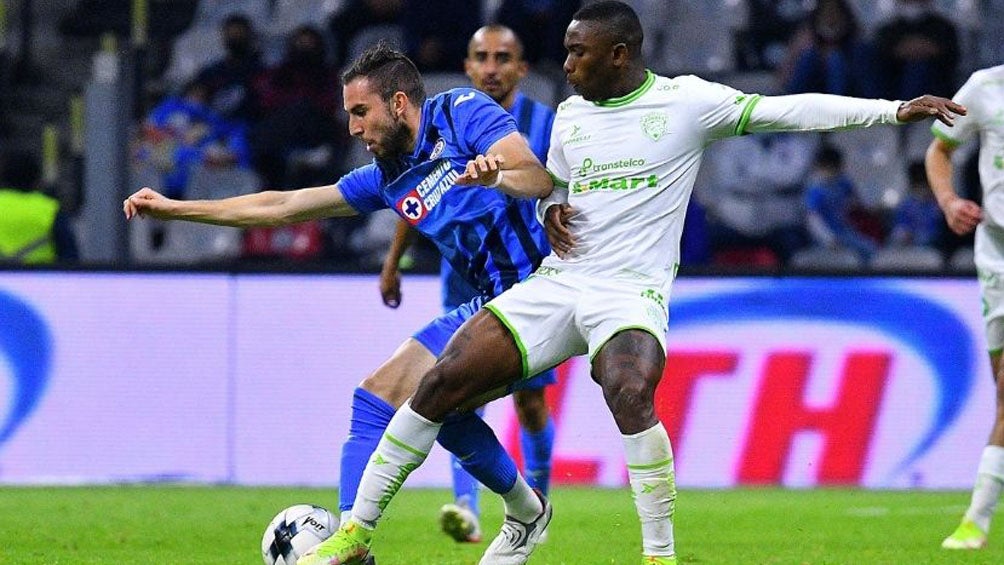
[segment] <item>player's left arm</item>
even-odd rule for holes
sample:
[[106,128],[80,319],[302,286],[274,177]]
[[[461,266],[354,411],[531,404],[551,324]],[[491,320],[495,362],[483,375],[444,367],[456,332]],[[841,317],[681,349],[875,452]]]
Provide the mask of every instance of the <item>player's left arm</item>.
[[878,124],[896,124],[920,121],[932,117],[951,127],[956,116],[965,115],[967,111],[965,107],[949,99],[931,95],[925,95],[906,102],[858,98],[825,94],[810,93],[781,96],[753,96],[747,101],[734,134],[741,135],[747,133],[787,131],[822,131],[866,127]]
[[553,181],[519,132],[510,132],[494,143],[485,154],[478,155],[468,162],[465,172],[455,184],[475,184],[495,188],[515,197],[543,198],[549,195],[553,189]]

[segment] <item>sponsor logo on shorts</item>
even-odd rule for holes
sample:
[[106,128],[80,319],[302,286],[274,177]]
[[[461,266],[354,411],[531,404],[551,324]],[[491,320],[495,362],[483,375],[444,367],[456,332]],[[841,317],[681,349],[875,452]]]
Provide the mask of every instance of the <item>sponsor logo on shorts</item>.
[[534,273],[534,275],[539,276],[553,276],[558,274],[562,271],[556,268],[544,266],[540,266]]

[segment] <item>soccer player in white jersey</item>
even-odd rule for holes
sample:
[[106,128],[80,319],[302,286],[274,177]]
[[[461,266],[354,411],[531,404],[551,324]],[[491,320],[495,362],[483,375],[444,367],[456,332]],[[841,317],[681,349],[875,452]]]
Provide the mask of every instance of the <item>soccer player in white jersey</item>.
[[[934,117],[948,124],[965,108],[944,98],[925,96],[906,102],[860,99],[814,94],[768,97],[747,94],[691,76],[664,78],[647,71],[641,57],[642,29],[635,12],[623,2],[603,1],[582,7],[569,25],[564,40],[568,54],[563,69],[578,94],[558,106],[547,165],[568,201],[544,210],[555,232],[554,251],[534,274],[488,303],[457,332],[410,400],[394,416],[363,476],[349,521],[324,544],[329,560],[304,559],[301,564],[353,564],[366,554],[379,518],[410,472],[424,461],[447,414],[477,398],[580,354],[589,353],[593,376],[622,435],[630,483],[642,529],[642,564],[676,564],[672,519],[676,491],[670,440],[654,409],[654,391],[664,371],[669,292],[676,272],[683,218],[705,146],[718,139],[762,131],[815,131],[913,121]],[[525,564],[551,517],[547,504],[537,518],[527,523],[507,516],[501,533],[488,548],[481,565]],[[564,217],[569,225],[553,226]]]
[[[950,549],[978,549],[985,546],[989,529],[1004,483],[1004,379],[1001,358],[1004,347],[1004,122],[1001,118],[1001,111],[1004,106],[1004,65],[974,72],[953,99],[968,108],[970,113],[957,119],[954,129],[948,130],[936,122],[932,128],[935,137],[928,148],[925,161],[929,183],[952,231],[960,235],[975,231],[975,259],[984,308],[985,330],[991,366],[996,384],[996,414],[989,440],[982,453],[970,505],[957,529],[941,543],[943,548]],[[951,158],[956,148],[966,141],[978,136],[980,144],[979,170],[984,206],[960,197],[953,186],[954,167]]]

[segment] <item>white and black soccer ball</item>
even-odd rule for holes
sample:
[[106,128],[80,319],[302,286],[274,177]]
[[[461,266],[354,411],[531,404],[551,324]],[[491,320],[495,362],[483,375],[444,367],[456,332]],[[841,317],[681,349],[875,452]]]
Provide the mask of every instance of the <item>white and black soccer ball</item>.
[[307,504],[298,504],[285,509],[278,513],[266,528],[262,540],[262,554],[265,565],[295,565],[298,558],[315,545],[330,537],[339,527],[339,519],[324,507]]

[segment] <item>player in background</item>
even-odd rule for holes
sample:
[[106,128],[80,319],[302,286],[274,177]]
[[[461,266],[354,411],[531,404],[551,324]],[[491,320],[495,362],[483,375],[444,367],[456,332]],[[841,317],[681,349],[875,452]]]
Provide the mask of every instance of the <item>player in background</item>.
[[[474,87],[487,94],[515,118],[518,131],[526,138],[531,149],[542,163],[546,160],[554,114],[550,107],[526,96],[519,91],[519,83],[528,74],[528,64],[523,58],[523,44],[510,28],[499,25],[488,25],[477,30],[469,40],[465,71]],[[523,388],[513,393],[516,414],[521,428],[520,439],[526,477],[529,484],[547,496],[549,491],[554,428],[545,400],[545,386],[556,382],[554,371],[550,369],[526,382]],[[456,456],[451,455],[454,503],[444,505],[440,512],[440,524],[444,532],[459,542],[477,542],[481,540],[479,501],[479,484],[463,468]],[[396,309],[402,300],[399,264],[411,242],[414,232],[407,221],[400,220],[380,275],[380,290],[384,304]],[[444,259],[441,263],[442,301],[444,312],[450,311],[474,298],[478,294]]]
[[[951,230],[960,235],[975,231],[974,253],[982,299],[989,358],[996,385],[996,415],[989,439],[981,455],[970,505],[957,529],[941,543],[945,549],[980,549],[986,545],[990,524],[1004,485],[1004,375],[1000,356],[1004,348],[1004,202],[1000,202],[1004,194],[1004,123],[1000,119],[1000,108],[1004,101],[1004,65],[976,71],[954,96],[954,101],[967,107],[970,113],[957,119],[954,129],[949,130],[937,122],[932,127],[934,138],[926,152],[925,165],[930,186]],[[958,196],[953,183],[955,169],[951,157],[958,146],[977,136],[980,143],[979,170],[984,206]]]
[[[692,76],[660,77],[646,69],[642,56],[642,27],[635,12],[623,2],[602,1],[580,8],[569,25],[564,40],[568,54],[563,67],[577,94],[558,106],[547,164],[556,184],[555,193],[541,205],[549,221],[564,219],[551,240],[553,251],[533,275],[491,301],[459,329],[411,399],[397,411],[364,474],[350,520],[319,547],[325,558],[304,557],[298,565],[357,563],[366,556],[381,514],[410,472],[422,464],[446,416],[473,398],[504,387],[575,355],[590,354],[591,372],[622,435],[632,495],[642,527],[642,564],[677,564],[672,522],[676,493],[672,451],[666,430],[656,416],[653,395],[664,370],[670,289],[677,270],[684,218],[704,149],[712,142],[732,136],[769,131],[818,131],[915,121],[933,117],[950,124],[954,113],[965,113],[965,108],[944,98],[925,96],[906,102],[811,94],[771,97],[745,93]],[[509,515],[483,563],[523,564],[527,561],[550,517],[547,511],[532,522]],[[596,518],[610,520],[601,510]]]
[[[350,133],[366,143],[376,162],[351,171],[334,184],[291,191],[269,191],[220,200],[176,201],[145,187],[122,203],[127,219],[142,214],[161,219],[176,219],[239,227],[284,225],[318,218],[366,213],[390,207],[436,244],[440,252],[479,294],[467,303],[433,320],[401,345],[390,358],[358,387],[353,395],[350,434],[343,447],[340,483],[340,510],[350,510],[362,472],[397,407],[414,392],[419,378],[430,368],[455,330],[489,299],[530,274],[549,251],[545,233],[535,219],[535,198],[549,194],[554,184],[517,129],[513,117],[481,91],[459,87],[426,100],[421,77],[410,59],[382,44],[364,52],[343,75],[343,101],[348,112]],[[488,426],[472,412],[455,415],[439,435],[441,445],[461,457],[465,468],[484,485],[503,496],[506,512],[528,521],[541,514],[547,502],[530,488]]]

